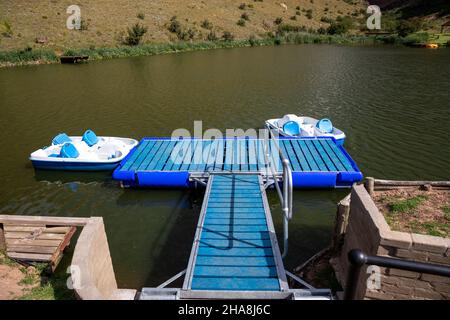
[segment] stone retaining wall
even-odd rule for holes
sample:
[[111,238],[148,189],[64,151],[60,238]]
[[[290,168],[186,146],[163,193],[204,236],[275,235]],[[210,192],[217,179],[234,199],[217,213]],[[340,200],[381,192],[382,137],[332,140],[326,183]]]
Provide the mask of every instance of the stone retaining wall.
[[83,228],[76,245],[71,266],[71,274],[75,290],[79,298],[83,300],[133,300],[136,295],[136,290],[130,289],[118,289],[113,267],[102,217],[90,218]]
[[[332,261],[338,280],[345,285],[348,269],[347,253],[352,249],[358,248],[370,255],[379,255],[431,263],[441,264],[450,266],[450,238],[446,238],[402,232],[392,231],[367,191],[362,185],[357,185],[352,188],[349,215],[346,228],[337,227],[337,229],[345,229],[344,243],[337,256]],[[424,274],[394,269],[380,268],[381,274],[381,287],[377,289],[367,289],[367,280],[369,276],[365,267],[363,270],[364,275],[357,290],[357,298],[364,299],[450,299],[450,278]]]

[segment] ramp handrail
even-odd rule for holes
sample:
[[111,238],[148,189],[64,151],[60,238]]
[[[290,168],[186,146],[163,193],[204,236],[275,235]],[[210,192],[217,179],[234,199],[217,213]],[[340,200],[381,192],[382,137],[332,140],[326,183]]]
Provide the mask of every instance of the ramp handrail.
[[[282,258],[286,257],[288,250],[288,222],[292,219],[293,209],[293,186],[292,171],[290,166],[290,162],[284,155],[272,133],[271,129],[267,126],[267,130],[264,135],[264,143],[267,175],[269,178],[269,170],[273,178],[275,187],[277,191],[282,207],[283,219],[283,241],[284,239]],[[283,170],[282,175],[282,184],[283,182],[282,191],[279,185],[278,180],[279,175],[274,168],[274,164],[276,165],[280,158],[275,159],[274,153],[269,148],[269,144],[275,147],[278,155],[280,156]]]

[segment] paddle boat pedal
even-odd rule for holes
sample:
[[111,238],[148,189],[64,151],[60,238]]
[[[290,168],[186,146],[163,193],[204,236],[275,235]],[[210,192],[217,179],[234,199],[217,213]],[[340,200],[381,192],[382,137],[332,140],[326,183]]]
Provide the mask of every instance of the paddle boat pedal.
[[37,169],[62,170],[83,171],[90,171],[113,170],[128,154],[138,143],[138,141],[130,138],[106,137],[98,137],[92,130],[88,130],[81,136],[69,136],[64,133],[58,134],[52,141],[52,146],[42,148],[31,153],[30,158],[34,167]]

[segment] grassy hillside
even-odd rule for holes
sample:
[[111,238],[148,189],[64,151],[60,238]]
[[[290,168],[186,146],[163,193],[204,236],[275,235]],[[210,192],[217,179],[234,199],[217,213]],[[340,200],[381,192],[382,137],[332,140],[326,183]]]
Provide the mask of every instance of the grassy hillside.
[[[143,44],[175,42],[180,40],[180,35],[168,30],[172,17],[176,16],[181,28],[183,40],[202,41],[215,34],[218,38],[225,32],[229,32],[237,39],[262,38],[277,28],[275,21],[312,31],[330,26],[328,22],[339,16],[363,17],[367,2],[360,0],[284,0],[279,1],[265,0],[150,0],[79,0],[75,2],[71,0],[0,0],[0,51],[19,50],[26,48],[55,49],[57,53],[74,48],[114,47],[120,45],[127,28],[136,23],[143,25],[149,29],[142,39]],[[75,3],[80,5],[84,31],[68,30],[66,26],[67,15],[66,10],[68,6]],[[281,2],[287,4],[287,10],[280,5]],[[43,43],[36,43],[37,38],[41,39]]]

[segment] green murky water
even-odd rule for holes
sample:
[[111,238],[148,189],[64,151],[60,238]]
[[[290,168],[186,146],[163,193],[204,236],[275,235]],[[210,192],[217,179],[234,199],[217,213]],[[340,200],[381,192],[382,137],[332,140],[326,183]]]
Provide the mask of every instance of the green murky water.
[[[209,51],[98,62],[81,65],[51,65],[0,70],[0,126],[2,130],[0,144],[3,154],[0,169],[0,214],[56,215],[61,216],[104,216],[117,281],[121,287],[155,286],[186,267],[202,200],[202,191],[172,190],[135,190],[121,189],[108,173],[35,172],[28,160],[29,153],[49,143],[55,134],[62,131],[75,135],[90,127],[101,135],[134,137],[170,135],[175,128],[193,129],[193,120],[203,120],[203,128],[260,128],[266,119],[292,113],[331,118],[336,126],[345,131],[348,137],[346,147],[365,175],[395,179],[450,179],[450,145],[448,136],[450,107],[450,50],[430,50],[380,47],[347,47],[302,45]],[[323,190],[319,191],[296,191],[294,201],[295,215],[290,227],[290,252],[286,262],[287,269],[292,269],[329,243],[337,203],[349,190]],[[277,231],[281,235],[281,215],[276,193],[268,192]]]

